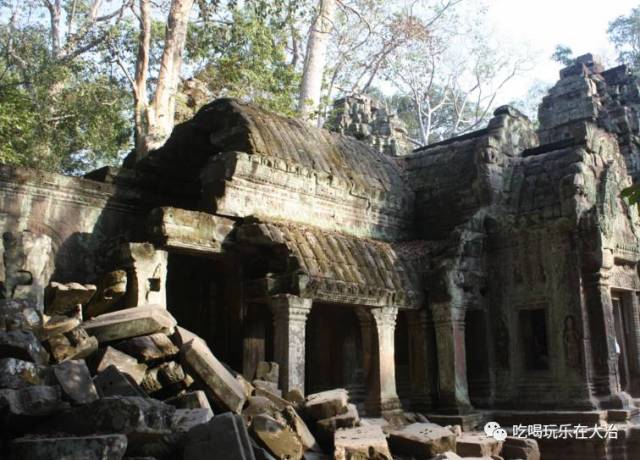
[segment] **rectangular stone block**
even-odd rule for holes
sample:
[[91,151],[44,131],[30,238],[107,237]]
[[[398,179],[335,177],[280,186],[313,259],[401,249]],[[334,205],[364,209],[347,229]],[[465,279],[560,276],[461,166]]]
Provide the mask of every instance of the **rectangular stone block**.
[[96,286],[89,284],[84,285],[74,282],[65,284],[56,282],[51,282],[45,289],[45,312],[49,315],[64,315],[75,310],[77,306],[86,304],[96,292]]
[[[0,331],[21,330],[26,331],[30,331],[37,335],[41,330],[43,322],[43,316],[37,305],[33,302],[28,300],[10,299],[0,299]],[[2,265],[0,263],[0,279],[2,275],[1,271]]]
[[63,426],[66,433],[85,436],[95,433],[111,433],[115,432],[130,435],[129,440],[146,436],[152,437],[164,435],[171,433],[173,419],[176,409],[173,407],[151,398],[143,397],[123,397],[115,396],[102,398],[88,404],[76,406],[52,417],[43,424],[43,429],[56,432]]
[[0,331],[0,358],[15,358],[27,361],[31,361],[37,364],[44,365],[48,364],[49,360],[49,355],[32,332],[19,330],[13,330],[11,331]]
[[100,343],[140,336],[148,335],[160,332],[167,334],[172,334],[177,322],[163,306],[152,304],[103,314],[83,323],[84,327],[90,335],[95,336]]
[[176,409],[172,422],[172,430],[175,432],[185,433],[194,427],[209,422],[213,417],[213,411],[209,408],[196,408],[194,409]]
[[270,391],[266,389],[262,388],[255,388],[255,395],[258,396],[264,397],[270,400],[279,410],[283,410],[287,407],[293,407],[293,404]]
[[456,452],[463,457],[484,457],[499,456],[502,446],[496,439],[488,437],[483,433],[467,432],[456,438]]
[[79,326],[81,322],[79,318],[59,315],[56,315],[49,318],[44,324],[42,334],[42,339],[48,339],[69,332]]
[[354,458],[361,458],[365,459],[376,458],[392,459],[386,437],[380,426],[374,425],[358,427],[338,430],[335,434],[334,439],[334,460],[348,460]]
[[142,389],[148,394],[156,393],[164,389],[175,388],[177,384],[185,380],[186,375],[181,365],[175,362],[166,362],[168,363],[163,363],[156,367],[148,370],[141,384]]
[[102,372],[110,366],[114,366],[121,372],[127,375],[138,385],[140,385],[146,375],[147,367],[145,364],[140,363],[134,358],[112,347],[108,346],[102,352],[101,356],[97,359],[96,370],[97,373]]
[[252,387],[262,389],[278,396],[278,397],[282,397],[282,391],[278,389],[277,384],[272,382],[261,380],[254,380],[250,383],[254,386]]
[[53,371],[56,378],[63,391],[72,402],[79,404],[84,404],[89,403],[97,399],[98,395],[86,363],[82,360],[69,360],[54,366]]
[[173,357],[179,353],[179,349],[173,343],[166,334],[160,333],[156,333],[150,335],[131,338],[114,344],[114,347],[132,356],[141,361],[146,362],[161,360]]
[[94,337],[90,337],[82,326],[78,326],[70,331],[49,338],[46,343],[51,352],[54,361],[59,362],[76,359],[83,359],[94,353],[98,348],[98,340]]
[[124,457],[127,446],[127,437],[120,434],[109,434],[107,435],[96,435],[84,437],[28,438],[21,438],[14,440],[11,444],[11,451],[10,460],[34,460],[53,459],[76,460],[120,460]]
[[104,274],[98,283],[96,292],[87,305],[85,310],[86,318],[90,318],[120,309],[122,300],[127,290],[127,273],[123,270],[115,270]]
[[330,441],[333,437],[335,432],[339,429],[344,428],[351,428],[356,426],[360,419],[356,406],[353,404],[348,404],[348,409],[345,413],[317,421],[316,425],[318,437],[321,441],[326,442]]
[[269,452],[277,458],[282,459],[301,460],[304,452],[304,448],[298,435],[287,427],[287,425],[268,415],[260,414],[252,418],[251,426],[251,430],[255,438],[259,440],[262,445],[266,446]]
[[0,390],[0,407],[7,405],[9,408],[9,414],[16,416],[43,416],[50,415],[69,407],[69,403],[62,401],[62,394],[60,388],[56,386],[32,386],[18,390],[9,390],[11,389]]
[[196,426],[187,433],[183,458],[191,460],[211,460],[219,453],[224,453],[224,460],[256,460],[253,451],[248,433],[242,417],[229,413],[224,413],[213,418],[206,424]]
[[47,367],[30,362],[14,358],[5,358],[0,360],[0,388],[11,389],[19,389],[35,385],[47,385],[52,384],[53,379],[51,373]]
[[169,404],[179,409],[191,409],[204,408],[211,409],[210,405],[205,393],[203,391],[197,390],[199,391],[187,392],[165,400],[165,403]]
[[94,379],[94,384],[101,398],[114,396],[133,397],[144,397],[146,395],[138,386],[132,378],[122,372],[114,365],[109,365],[106,369],[102,370]]
[[447,451],[455,451],[456,447],[456,435],[449,430],[439,425],[432,423],[414,423],[399,429],[389,431],[389,445],[394,453],[421,456],[429,458]]
[[161,246],[186,253],[197,254],[205,254],[220,253],[222,249],[222,244],[233,229],[235,222],[230,219],[206,213],[169,207],[162,207],[153,209],[150,215],[149,224],[149,232],[154,241]]
[[305,412],[312,420],[319,420],[329,418],[347,412],[348,408],[348,392],[344,389],[335,389],[309,395],[308,395],[305,402]]
[[537,441],[534,439],[524,439],[510,436],[503,442],[502,449],[502,456],[507,459],[537,460],[541,460],[541,453]]
[[197,374],[207,387],[218,404],[222,407],[239,414],[245,401],[245,395],[243,387],[212,353],[204,341],[200,339],[194,339],[182,347],[181,353],[186,364]]

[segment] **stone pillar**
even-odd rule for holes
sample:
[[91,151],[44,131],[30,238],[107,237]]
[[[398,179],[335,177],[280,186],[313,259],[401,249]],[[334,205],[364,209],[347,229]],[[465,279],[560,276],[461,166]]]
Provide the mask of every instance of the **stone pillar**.
[[377,416],[395,413],[400,410],[400,403],[396,390],[395,367],[395,328],[398,309],[394,307],[384,307],[358,311],[362,332],[364,362],[363,366],[367,380],[367,394],[365,402],[365,409],[368,416]]
[[280,365],[280,389],[285,393],[297,387],[304,395],[305,371],[305,352],[306,320],[312,306],[312,300],[298,297],[288,294],[281,294],[271,298],[270,305],[274,320],[274,360]]
[[603,408],[610,408],[620,406],[620,401],[615,401],[615,395],[620,392],[618,369],[618,360],[615,348],[615,329],[611,296],[608,284],[604,282],[599,272],[583,277],[583,289],[585,293],[586,305],[588,311],[591,354],[593,361],[593,385],[596,397],[600,400]]
[[409,353],[411,389],[412,387],[411,406],[412,411],[426,412],[432,409],[435,386],[433,384],[437,363],[435,363],[435,351],[432,346],[433,323],[426,310],[408,311],[407,313],[408,317],[409,341],[410,346]]
[[640,303],[637,292],[629,292],[629,305],[630,309],[628,317],[630,337],[628,339],[628,353],[630,372],[629,392],[632,397],[636,398],[640,397]]
[[438,377],[439,382],[438,403],[438,412],[449,414],[455,414],[462,415],[471,412],[473,408],[470,403],[468,392],[465,344],[464,308],[451,302],[433,304],[432,307],[438,359]]

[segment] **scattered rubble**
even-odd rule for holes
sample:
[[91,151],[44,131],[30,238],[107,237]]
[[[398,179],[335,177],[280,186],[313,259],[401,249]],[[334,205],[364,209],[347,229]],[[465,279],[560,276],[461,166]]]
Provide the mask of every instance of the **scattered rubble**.
[[[117,298],[123,285],[115,271],[105,277],[119,288],[108,292],[103,281],[98,288],[77,283],[51,283],[44,298],[46,315],[30,300],[0,299],[0,413],[7,429],[0,439],[1,458],[36,460],[54,458],[99,460],[139,459],[156,460],[213,460],[302,460],[351,459],[390,460],[408,455],[423,459],[471,457],[498,458],[502,444],[479,434],[457,432],[429,422],[420,414],[407,414],[401,427],[380,419],[361,420],[357,405],[350,402],[348,390],[340,388],[306,395],[296,388],[283,395],[278,385],[280,369],[276,362],[258,362],[251,383],[219,361],[203,339],[181,327],[162,305],[140,305],[92,315],[86,322],[81,320],[90,305],[95,312],[106,308],[106,297]],[[539,460],[536,442],[508,438],[504,445],[510,456],[519,455],[528,460]]]

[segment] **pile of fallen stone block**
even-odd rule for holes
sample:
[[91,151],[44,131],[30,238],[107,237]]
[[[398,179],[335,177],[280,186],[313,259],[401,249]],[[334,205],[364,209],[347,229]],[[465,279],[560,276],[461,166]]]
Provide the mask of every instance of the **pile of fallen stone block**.
[[[2,423],[0,457],[13,460],[68,459],[113,460],[118,459],[253,460],[303,460],[341,459],[444,458],[477,457],[498,459],[502,443],[477,435],[466,434],[428,422],[422,415],[405,415],[401,424],[389,424],[380,419],[361,419],[346,390],[336,389],[305,396],[296,389],[283,395],[278,386],[279,369],[276,363],[260,362],[251,383],[219,361],[203,339],[179,326],[164,306],[151,304],[112,311],[113,299],[122,294],[118,274],[113,272],[102,286],[51,283],[44,293],[44,312],[29,300],[11,299],[0,300],[0,419]],[[525,443],[522,458],[535,460],[537,449]]]

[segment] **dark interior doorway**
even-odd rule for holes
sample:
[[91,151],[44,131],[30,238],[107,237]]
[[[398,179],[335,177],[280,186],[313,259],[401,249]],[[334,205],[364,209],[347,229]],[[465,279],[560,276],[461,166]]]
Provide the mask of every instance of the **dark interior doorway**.
[[620,384],[622,391],[629,391],[630,383],[629,345],[628,340],[630,336],[628,329],[629,307],[629,296],[623,292],[614,292],[612,295],[612,306],[614,323],[616,346],[616,351],[618,355],[618,369]]
[[549,359],[546,317],[547,316],[545,307],[532,309],[522,310],[519,312],[520,332],[524,356],[524,367],[528,370],[547,370],[550,368]]
[[486,317],[486,312],[482,310],[467,310],[465,317],[465,346],[469,394],[472,404],[480,407],[486,404],[491,395],[490,393],[491,387],[490,381],[488,339]]
[[365,393],[365,387],[362,363],[363,359],[361,334],[358,319],[353,309],[347,306],[313,302],[315,303],[307,320],[306,333],[306,353],[305,386],[307,394],[340,387],[349,390],[351,400],[355,402],[363,401]]
[[240,296],[240,275],[234,268],[234,264],[225,263],[223,259],[218,259],[169,253],[166,288],[167,292],[167,307],[180,325],[196,334],[205,340],[216,357],[237,371],[242,371],[242,324]]
[[250,381],[254,379],[257,365],[260,361],[273,361],[273,317],[267,305],[256,303],[248,303],[244,321],[243,348],[243,367],[242,372],[244,377]]
[[396,324],[394,338],[396,389],[398,396],[402,403],[403,407],[408,411],[410,407],[411,391],[410,362],[410,341],[408,319],[408,314],[404,311],[399,311],[396,320]]

